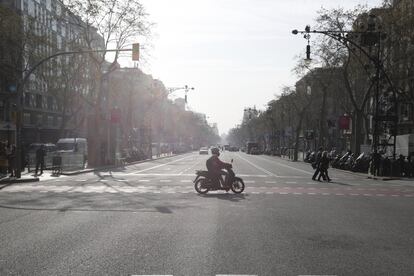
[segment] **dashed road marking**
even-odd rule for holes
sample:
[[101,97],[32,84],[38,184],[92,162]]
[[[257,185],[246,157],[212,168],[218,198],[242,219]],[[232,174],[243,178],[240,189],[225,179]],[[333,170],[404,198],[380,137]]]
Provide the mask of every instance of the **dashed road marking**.
[[265,181],[265,183],[270,184],[275,184],[278,182],[274,181]]
[[240,156],[240,154],[237,154],[238,157],[251,165],[256,168],[260,170],[270,176],[277,176],[277,175],[261,167],[246,159]]
[[151,180],[147,179],[142,179],[138,180],[138,182],[148,182]]
[[171,182],[171,180],[167,179],[161,179],[160,182],[164,183]]
[[245,180],[244,183],[254,183],[257,181],[251,180]]
[[284,183],[288,184],[297,184],[297,182],[291,181],[289,181]]

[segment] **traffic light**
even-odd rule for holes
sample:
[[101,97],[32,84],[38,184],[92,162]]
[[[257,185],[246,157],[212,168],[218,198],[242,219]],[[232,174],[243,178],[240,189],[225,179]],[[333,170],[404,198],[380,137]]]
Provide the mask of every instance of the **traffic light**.
[[140,56],[139,49],[139,43],[135,43],[133,44],[132,45],[132,60],[135,61],[139,61],[139,54]]
[[307,45],[306,48],[306,60],[311,60],[310,53],[311,55],[311,49],[310,45]]

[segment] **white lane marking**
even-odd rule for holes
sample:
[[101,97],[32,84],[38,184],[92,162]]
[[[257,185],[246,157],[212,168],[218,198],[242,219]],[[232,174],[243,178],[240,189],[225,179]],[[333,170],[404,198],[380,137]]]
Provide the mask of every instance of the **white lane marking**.
[[254,167],[266,173],[267,175],[272,176],[276,176],[278,175],[274,174],[271,172],[259,166],[244,158],[239,155],[241,154],[236,154],[236,156],[237,156],[241,159],[248,163]]
[[251,180],[245,180],[244,183],[254,183],[257,181]]
[[246,275],[248,274],[218,274],[215,276],[258,276],[256,275],[250,274]]
[[191,180],[180,180],[180,182],[185,183],[190,183],[193,181]]
[[302,193],[295,192],[292,194],[297,195],[302,195]]
[[182,175],[183,173],[188,171],[196,166],[201,163],[201,161],[205,160],[203,159],[199,159],[201,160],[197,160],[199,161],[194,163],[194,164],[180,172],[179,175]]
[[260,192],[250,192],[253,194],[260,194]]
[[285,165],[280,163],[276,161],[274,161],[264,158],[260,156],[254,156],[256,157],[269,162],[271,163],[275,163],[280,166],[292,169],[293,170],[299,171],[307,174],[312,175],[315,173],[304,170],[289,166],[290,165]]
[[171,182],[171,180],[167,180],[161,179],[160,182],[166,183],[167,182]]
[[316,195],[316,193],[306,193],[309,195]]
[[148,182],[151,180],[147,179],[142,179],[138,180],[138,182]]
[[142,275],[135,274],[130,276],[174,276],[169,274],[170,275],[159,275],[161,274],[153,275],[148,275],[150,274]]
[[108,180],[106,179],[100,179],[99,182],[108,182]]
[[242,177],[250,177],[265,178],[269,176],[267,175],[259,175],[243,174],[237,174],[237,176]]
[[84,179],[76,179],[75,182],[85,182],[88,180]]
[[158,165],[145,169],[141,170],[131,173],[132,174],[138,174],[142,172],[144,172],[158,168],[162,167],[178,162],[182,160],[189,159],[187,158],[193,157],[193,155],[189,155],[191,156],[188,156],[178,159],[162,164]]
[[284,183],[288,184],[297,184],[297,182],[294,182],[291,181],[287,182]]
[[265,181],[265,183],[270,184],[275,184],[278,182],[274,181]]

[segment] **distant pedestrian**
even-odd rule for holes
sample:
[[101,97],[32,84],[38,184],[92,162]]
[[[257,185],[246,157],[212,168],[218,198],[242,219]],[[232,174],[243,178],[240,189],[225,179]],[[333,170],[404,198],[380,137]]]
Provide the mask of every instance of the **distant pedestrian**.
[[329,181],[330,183],[331,179],[329,178],[328,171],[330,159],[328,156],[328,152],[327,151],[323,151],[319,164],[319,167],[320,173],[318,177],[318,180],[319,182],[321,177],[325,180]]
[[401,154],[400,154],[398,159],[397,160],[397,176],[403,176],[405,173],[405,159],[403,155]]
[[414,175],[414,165],[413,156],[411,153],[407,158],[407,164],[406,162],[407,168],[407,177],[413,177]]
[[9,167],[8,170],[10,174],[10,177],[15,177],[16,175],[16,149],[15,145],[10,145],[9,147],[8,154],[7,159],[8,157],[8,163]]
[[316,154],[315,160],[312,164],[312,166],[315,170],[315,172],[312,178],[312,180],[316,180],[316,177],[319,175],[320,171],[320,162],[322,155],[322,148],[321,146]]
[[42,145],[37,149],[36,154],[36,165],[35,174],[37,177],[39,168],[40,165],[40,175],[44,174],[43,173],[43,171],[45,164],[44,160],[46,153],[46,151],[44,145]]

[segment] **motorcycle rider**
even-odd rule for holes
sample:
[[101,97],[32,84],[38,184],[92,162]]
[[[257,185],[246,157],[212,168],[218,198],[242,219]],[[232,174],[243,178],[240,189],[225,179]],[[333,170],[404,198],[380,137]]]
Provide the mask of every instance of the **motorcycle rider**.
[[220,154],[220,150],[217,148],[212,148],[211,151],[212,155],[206,162],[206,166],[209,173],[210,177],[214,184],[219,184],[221,179],[223,184],[223,180],[222,176],[225,176],[225,180],[224,185],[227,185],[227,181],[228,173],[222,170],[229,167],[231,168],[233,166],[229,163],[222,162],[219,158]]

